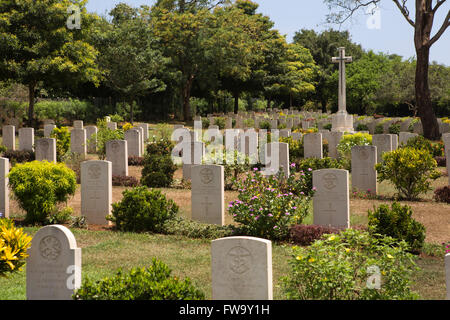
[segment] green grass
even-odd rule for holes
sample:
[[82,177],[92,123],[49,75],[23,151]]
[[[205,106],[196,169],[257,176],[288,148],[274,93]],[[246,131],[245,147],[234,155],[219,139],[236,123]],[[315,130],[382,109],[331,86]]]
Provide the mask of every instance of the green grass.
[[[133,267],[144,267],[150,265],[153,257],[160,259],[173,270],[173,275],[183,278],[189,277],[197,287],[205,293],[207,299],[211,299],[211,277],[210,240],[196,240],[184,237],[147,234],[126,233],[109,231],[90,231],[78,229],[71,229],[77,240],[77,245],[82,248],[82,272],[83,278],[88,277],[92,280],[99,280],[105,277],[112,276],[121,267],[125,272]],[[445,279],[442,249],[437,246],[428,246],[426,251],[430,254],[435,254],[439,257],[425,255],[420,257],[418,263],[421,268],[414,278],[417,282],[413,288],[424,299],[445,299]],[[290,259],[288,245],[273,243],[273,274],[274,300],[285,300],[279,281],[280,277],[289,273],[290,269],[288,263]],[[0,278],[0,300],[21,300],[26,298],[26,289],[25,266],[22,271],[7,278]],[[24,228],[28,234],[33,235],[37,232],[38,228]]]

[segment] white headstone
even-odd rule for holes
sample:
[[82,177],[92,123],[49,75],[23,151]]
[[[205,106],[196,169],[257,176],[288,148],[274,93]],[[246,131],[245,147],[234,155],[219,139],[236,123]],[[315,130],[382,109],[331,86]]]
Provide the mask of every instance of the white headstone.
[[182,158],[183,164],[182,168],[183,174],[183,180],[191,180],[191,174],[192,166],[197,165],[201,165],[203,158],[205,154],[205,147],[204,143],[200,142],[192,142],[188,143],[182,143],[183,153],[183,160]]
[[272,248],[271,241],[252,237],[229,237],[212,241],[211,252],[212,278],[212,300],[273,300],[272,267]]
[[338,159],[339,153],[338,155],[337,147],[345,133],[341,132],[325,132],[327,133],[322,133],[323,137],[323,139],[327,140],[328,144],[328,157],[335,158],[333,159]]
[[96,126],[86,126],[85,128],[86,132],[87,146],[87,152],[90,154],[95,154],[97,151],[97,138],[98,130]]
[[22,128],[20,129],[19,130],[19,150],[22,151],[33,151],[34,141],[34,128]]
[[73,128],[76,129],[81,129],[85,128],[83,126],[83,121],[81,120],[75,120],[73,123]]
[[90,224],[105,225],[111,223],[104,218],[111,214],[112,194],[112,163],[109,161],[100,161],[94,160],[92,161],[86,161],[81,163],[81,214],[86,217],[87,223]]
[[117,123],[115,122],[107,122],[107,128],[114,131],[117,130]]
[[387,134],[376,134],[372,136],[372,145],[373,145],[377,147],[377,163],[381,163],[382,161],[382,157],[384,153],[393,151],[393,143],[391,135]]
[[77,248],[76,239],[69,229],[60,225],[52,225],[41,228],[32,239],[32,243],[27,260],[26,269],[26,294],[28,300],[71,300],[75,290],[81,287],[81,249]]
[[106,143],[106,160],[112,162],[112,176],[128,176],[128,155],[127,140],[111,140]]
[[140,130],[136,129],[131,129],[126,131],[124,135],[127,142],[128,150],[128,157],[132,156],[136,156],[141,157],[142,155],[142,144],[140,138]]
[[405,132],[400,132],[399,135],[399,144],[402,145],[406,145],[409,140],[418,136],[419,135],[415,133]]
[[304,136],[304,157],[305,159],[310,158],[315,158],[322,159],[323,157],[323,150],[322,133],[309,133]]
[[36,152],[36,160],[38,161],[42,161],[46,160],[46,161],[55,163],[57,162],[56,147],[56,139],[52,138],[43,138],[38,140],[37,139],[35,148]]
[[225,218],[224,214],[225,210],[224,205],[224,167],[219,165],[199,165],[191,167],[191,175],[192,187],[191,196],[192,218],[193,220],[205,223],[223,226],[225,223]]
[[44,138],[50,138],[52,132],[56,127],[56,125],[52,124],[48,124],[44,125]]
[[137,126],[142,128],[143,130],[143,140],[144,144],[146,143],[149,138],[149,125],[146,123],[140,123],[142,124],[138,124]]
[[7,125],[2,127],[2,136],[3,144],[8,150],[12,150],[13,152],[16,148],[15,144],[15,126],[11,125]]
[[9,181],[8,177],[9,171],[9,159],[0,157],[0,212],[2,213],[2,217],[5,218],[9,218],[9,190],[8,185]]
[[317,189],[313,199],[314,225],[326,226],[338,228],[350,228],[350,211],[348,171],[346,170],[334,169],[325,169],[313,171],[313,186]]
[[86,133],[86,129],[72,129],[71,134],[71,142],[70,146],[71,152],[85,156],[87,154]]
[[264,157],[262,160],[265,166],[265,170],[261,171],[266,175],[278,174],[280,168],[283,172],[285,177],[289,177],[290,173],[289,152],[289,144],[285,143],[274,142],[272,143],[267,143],[262,146]]
[[375,166],[377,162],[377,148],[374,146],[355,146],[351,148],[352,156],[351,166],[352,172],[352,188],[357,189],[361,191],[370,193],[376,195],[377,193],[377,171],[375,170]]

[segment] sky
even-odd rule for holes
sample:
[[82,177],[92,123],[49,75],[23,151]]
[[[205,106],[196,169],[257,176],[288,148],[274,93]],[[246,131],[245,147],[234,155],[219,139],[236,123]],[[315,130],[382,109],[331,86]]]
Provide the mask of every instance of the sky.
[[[330,28],[350,31],[353,42],[360,44],[366,50],[400,55],[407,59],[415,56],[414,41],[414,28],[409,25],[393,2],[389,0],[382,0],[379,8],[375,15],[366,15],[364,10],[341,26],[326,24],[325,20],[329,10],[322,0],[252,0],[259,4],[258,12],[270,17],[281,34],[285,35],[290,43],[296,32],[302,29],[313,29],[319,32]],[[156,1],[152,0],[89,0],[87,7],[88,11],[104,15],[112,9],[117,4],[123,2],[135,7],[142,5],[151,5]],[[450,27],[443,36],[431,48],[430,60],[450,66]],[[440,27],[450,7],[450,2],[441,6],[435,19],[434,34]],[[414,17],[414,9],[410,8],[412,17]],[[412,7],[415,1],[408,1]]]

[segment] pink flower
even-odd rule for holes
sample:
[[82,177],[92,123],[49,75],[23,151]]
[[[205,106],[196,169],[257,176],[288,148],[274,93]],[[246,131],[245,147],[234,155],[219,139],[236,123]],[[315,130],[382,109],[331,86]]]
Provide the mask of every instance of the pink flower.
[[269,217],[273,217],[273,214],[268,214]]

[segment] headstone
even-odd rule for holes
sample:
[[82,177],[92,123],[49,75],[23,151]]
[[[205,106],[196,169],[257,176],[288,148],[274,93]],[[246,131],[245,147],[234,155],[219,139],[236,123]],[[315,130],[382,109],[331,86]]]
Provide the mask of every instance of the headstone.
[[309,133],[304,136],[304,157],[305,159],[310,158],[315,158],[322,159],[323,157],[322,133]]
[[9,171],[9,159],[0,157],[0,212],[2,213],[2,217],[5,218],[9,218],[9,190],[8,185],[9,181],[8,177]]
[[71,152],[85,156],[87,154],[86,133],[86,129],[72,129],[71,134],[71,142],[70,146]]
[[327,140],[328,142],[328,157],[336,159],[338,159],[339,155],[338,152],[337,147],[344,135],[344,133],[342,132],[330,132],[328,133],[322,133],[323,135],[323,139]]
[[302,137],[303,137],[302,133],[298,132],[294,132],[293,134],[292,132],[292,137],[294,141],[301,141]]
[[133,156],[141,157],[142,155],[142,144],[140,138],[140,130],[136,129],[132,128],[134,129],[127,130],[124,135],[126,142],[127,140],[128,153],[128,157]]
[[399,135],[399,145],[406,145],[409,140],[418,136],[419,135],[415,133],[405,132],[400,132]]
[[107,128],[114,131],[117,130],[117,123],[115,122],[107,122]]
[[8,150],[12,150],[13,152],[16,148],[15,135],[15,126],[11,125],[7,125],[2,127],[2,136],[3,144]]
[[414,123],[413,128],[413,133],[416,133],[420,135],[423,135],[423,126],[421,121]]
[[141,147],[141,156],[143,156],[145,152],[145,148],[144,133],[144,128],[143,128],[139,126],[135,127],[139,132],[139,140]]
[[[96,126],[86,126],[85,128],[86,132],[87,146],[87,153],[91,154],[95,154],[97,151],[97,138],[98,130]],[[95,138],[94,136],[95,134]]]
[[313,171],[313,186],[317,189],[313,199],[314,225],[318,225],[323,226],[339,228],[350,228],[350,211],[348,171],[339,169],[323,169],[319,170]]
[[372,136],[372,145],[376,146],[377,148],[377,163],[381,163],[382,161],[382,156],[384,153],[393,151],[393,143],[391,135],[387,134],[376,134]]
[[232,120],[234,120],[230,117],[227,117],[225,121],[225,129],[232,129]]
[[75,290],[81,287],[81,249],[77,247],[76,239],[69,229],[60,225],[52,225],[41,228],[32,239],[32,243],[27,260],[26,269],[26,295],[28,300],[71,300]]
[[44,138],[50,138],[52,132],[56,127],[56,125],[52,124],[48,124],[44,125]]
[[273,300],[272,267],[272,248],[271,241],[252,237],[229,237],[212,241],[211,252],[212,280],[212,300]]
[[205,154],[205,147],[204,143],[200,142],[190,142],[186,143],[183,143],[183,164],[182,168],[183,174],[183,180],[191,180],[191,170],[194,165],[201,165],[203,158]]
[[111,140],[106,143],[106,160],[112,162],[112,176],[128,176],[128,155],[127,140]]
[[43,138],[38,140],[37,139],[35,148],[36,152],[36,160],[39,161],[43,161],[45,160],[49,162],[55,163],[57,162],[56,147],[56,139],[52,138]]
[[289,177],[290,173],[289,150],[289,144],[285,143],[273,142],[275,143],[268,143],[262,146],[263,150],[264,157],[262,162],[265,166],[265,171],[264,169],[263,174],[268,175],[278,174],[280,167],[283,172],[285,177]]
[[258,147],[259,143],[258,134],[254,129],[249,129],[244,132],[241,132],[239,136],[239,141],[238,150],[242,153],[247,157],[249,158],[249,164],[256,164],[258,161]]
[[273,130],[278,128],[278,120],[276,119],[274,119],[270,121],[270,126],[272,130],[273,128]]
[[33,151],[34,141],[34,128],[22,128],[20,129],[19,130],[19,150],[22,151]]
[[92,161],[86,161],[81,163],[81,214],[86,217],[87,223],[90,224],[105,225],[111,223],[104,218],[111,214],[112,194],[112,163],[109,161],[94,160]]
[[143,130],[143,138],[144,146],[147,141],[148,141],[149,137],[149,125],[146,123],[145,123],[138,124],[138,127],[141,127]]
[[390,134],[392,142],[392,147],[393,151],[398,149],[399,141],[399,136],[396,134]]
[[280,132],[280,137],[287,138],[291,136],[291,129],[281,129]]
[[192,219],[196,221],[223,226],[225,224],[224,207],[224,167],[219,165],[194,165],[191,169],[191,174],[192,188],[191,195]]
[[355,146],[351,148],[352,158],[351,166],[352,174],[352,189],[356,189],[365,192],[376,195],[377,193],[377,171],[375,170],[375,166],[377,162],[377,148],[374,146]]
[[75,120],[73,123],[73,128],[76,129],[84,129],[83,125],[83,121],[81,120]]

